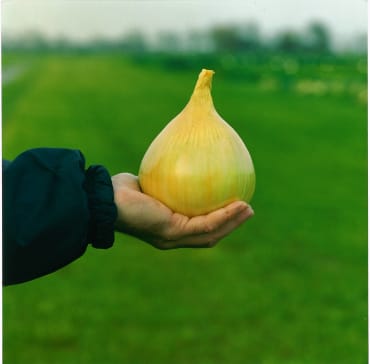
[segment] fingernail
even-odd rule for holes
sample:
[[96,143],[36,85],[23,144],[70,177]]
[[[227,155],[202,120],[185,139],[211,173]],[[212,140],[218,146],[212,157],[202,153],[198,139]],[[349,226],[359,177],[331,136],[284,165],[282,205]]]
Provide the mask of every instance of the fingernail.
[[249,217],[250,217],[254,215],[254,211],[252,207],[249,205],[247,209],[247,210],[249,214],[248,213]]
[[246,210],[247,208],[248,210],[249,205],[245,202],[243,201],[239,201],[238,211],[241,212]]

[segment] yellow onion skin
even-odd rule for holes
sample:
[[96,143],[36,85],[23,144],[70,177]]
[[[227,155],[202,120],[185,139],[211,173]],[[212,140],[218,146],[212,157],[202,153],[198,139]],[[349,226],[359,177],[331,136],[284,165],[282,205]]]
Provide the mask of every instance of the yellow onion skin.
[[174,211],[190,217],[206,214],[237,200],[251,201],[255,188],[255,173],[253,163],[250,155],[242,140],[233,128],[221,118],[214,107],[211,92],[211,85],[214,71],[203,69],[200,74],[193,93],[185,108],[171,121],[167,125],[153,141],[146,152],[141,163],[139,171],[139,181],[142,191],[160,201]]

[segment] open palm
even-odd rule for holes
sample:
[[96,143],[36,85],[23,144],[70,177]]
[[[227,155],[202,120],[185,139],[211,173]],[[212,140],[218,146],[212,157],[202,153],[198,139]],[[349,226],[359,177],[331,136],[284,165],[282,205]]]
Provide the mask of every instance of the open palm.
[[163,204],[155,199],[143,193],[140,188],[138,181],[138,177],[128,173],[121,173],[112,177],[115,199],[118,211],[118,218],[116,224],[116,230],[130,234],[150,244],[159,249],[171,249],[183,247],[212,247],[220,240],[239,226],[254,214],[252,208],[243,201],[237,201],[206,215],[198,216],[190,218],[181,214],[173,212]]

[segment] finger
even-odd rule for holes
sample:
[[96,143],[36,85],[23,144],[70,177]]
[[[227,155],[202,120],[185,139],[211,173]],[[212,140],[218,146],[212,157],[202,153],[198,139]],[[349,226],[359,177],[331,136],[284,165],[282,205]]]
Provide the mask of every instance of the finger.
[[228,235],[246,221],[246,220],[254,215],[253,209],[249,208],[241,212],[233,219],[228,221],[223,225],[222,225],[217,229],[209,233],[197,235],[198,236],[189,237],[183,240],[182,244],[186,245],[189,244],[194,247],[211,247],[215,246],[218,242]]
[[122,213],[122,219],[130,226],[145,234],[156,235],[160,235],[171,215],[171,211],[164,205],[158,201],[140,192],[132,190],[126,189],[123,197],[124,199],[125,208]]
[[210,247],[214,245],[228,235],[237,228],[254,215],[254,210],[250,207],[249,207],[244,211],[237,215],[235,219],[229,221],[220,227],[220,228],[213,232],[212,237],[210,240],[209,245]]
[[112,177],[112,181],[123,187],[124,186],[133,189],[137,191],[141,191],[139,183],[138,177],[130,173],[119,173],[119,174]]
[[226,206],[208,214],[208,215],[199,216],[192,218],[188,220],[186,225],[183,230],[184,235],[191,235],[208,234],[212,233],[220,227],[229,221],[231,221],[236,218],[239,214],[248,209],[248,205],[242,201],[236,201]]
[[167,242],[167,248],[186,248],[184,247],[193,248],[198,248],[211,247],[217,244],[219,241],[241,225],[248,219],[254,215],[253,209],[248,205],[247,208],[235,213],[234,209],[233,211],[232,218],[227,219],[225,222],[213,230],[208,232],[193,235],[189,235],[175,241]]

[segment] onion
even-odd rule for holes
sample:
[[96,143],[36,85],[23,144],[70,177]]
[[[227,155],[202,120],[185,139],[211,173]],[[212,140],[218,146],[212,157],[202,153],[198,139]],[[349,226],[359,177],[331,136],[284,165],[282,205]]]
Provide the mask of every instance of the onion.
[[250,201],[254,193],[255,185],[255,175],[253,163],[249,153],[242,140],[233,128],[221,118],[215,109],[211,94],[211,85],[214,71],[203,69],[200,73],[191,98],[183,110],[171,121],[167,125],[153,141],[146,152],[141,163],[139,171],[139,181],[142,191],[160,201],[174,211],[190,217],[205,214],[222,207],[236,200]]

